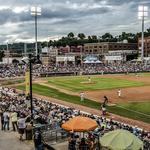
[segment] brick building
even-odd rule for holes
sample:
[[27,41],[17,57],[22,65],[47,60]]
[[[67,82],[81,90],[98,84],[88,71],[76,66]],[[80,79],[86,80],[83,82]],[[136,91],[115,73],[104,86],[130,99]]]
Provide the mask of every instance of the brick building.
[[131,51],[134,50],[134,51],[139,49],[138,48],[138,47],[136,43],[125,43],[109,42],[103,42],[99,43],[88,43],[84,44],[84,53],[87,54],[95,54],[104,55],[109,53],[109,51],[119,51],[124,50],[122,51],[126,50],[130,51],[131,49]]
[[[147,57],[145,56],[150,56],[150,35],[149,37],[145,37],[144,40],[144,56]],[[138,45],[139,53],[141,53],[141,47],[142,43],[141,45],[142,42],[140,37],[138,40]]]

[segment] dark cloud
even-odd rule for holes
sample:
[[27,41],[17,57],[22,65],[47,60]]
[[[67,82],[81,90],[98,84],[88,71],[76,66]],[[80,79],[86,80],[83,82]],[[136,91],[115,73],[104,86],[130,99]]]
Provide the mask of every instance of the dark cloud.
[[[59,19],[66,19],[67,17],[68,21],[70,17],[70,19],[77,18],[81,18],[87,16],[93,15],[102,14],[106,13],[110,11],[110,9],[106,7],[98,8],[94,8],[83,10],[73,9],[69,8],[56,10],[54,11],[49,8],[45,8],[44,6],[42,13],[43,14],[39,17],[42,19],[50,19],[54,18]],[[1,25],[6,23],[8,22],[12,22],[12,23],[16,22],[20,22],[33,21],[33,17],[30,15],[30,11],[28,11],[24,12],[24,11],[19,13],[15,13],[11,8],[7,9],[4,9],[0,10],[0,23]]]
[[135,6],[136,4],[136,6],[141,4],[150,5],[150,1],[148,0],[94,0],[94,2],[99,3],[101,3],[105,1],[107,5],[118,6],[125,4],[131,3]]
[[15,23],[16,22],[28,21],[32,19],[32,16],[28,13],[30,12],[26,12],[16,13],[12,11],[14,10],[10,9],[2,9],[4,10],[0,10],[0,17],[1,15],[0,19],[0,23],[1,25],[6,23],[9,22]]
[[79,18],[92,15],[102,14],[106,13],[110,11],[110,9],[106,7],[101,7],[103,8],[96,8],[88,9],[88,8],[85,10],[72,9],[70,8],[64,9],[53,11],[49,10],[51,9],[45,8],[42,13],[42,18],[69,18],[67,17],[74,18]]
[[[141,25],[137,18],[137,14],[138,6],[139,5],[144,3],[150,7],[150,0],[86,0],[88,1],[82,0],[43,0],[45,1],[37,0],[16,0],[4,1],[0,0],[1,5],[0,8],[0,33],[4,36],[0,38],[1,42],[6,41],[9,34],[9,40],[11,37],[21,39],[34,39],[34,17],[30,15],[30,11],[29,8],[32,6],[41,6],[42,10],[42,14],[39,18],[38,23],[38,29],[39,27],[38,35],[39,39],[43,38],[49,34],[52,36],[62,35],[63,36],[69,32],[72,31],[76,33],[80,32],[84,32],[87,34],[102,34],[106,32],[112,32],[117,35],[120,32],[127,31],[125,32],[131,31],[135,32],[141,30]],[[16,7],[26,7],[27,9],[26,11],[21,11],[17,13],[13,10]],[[12,28],[11,25],[7,28],[7,23],[12,24]],[[9,8],[1,8],[6,5]]]

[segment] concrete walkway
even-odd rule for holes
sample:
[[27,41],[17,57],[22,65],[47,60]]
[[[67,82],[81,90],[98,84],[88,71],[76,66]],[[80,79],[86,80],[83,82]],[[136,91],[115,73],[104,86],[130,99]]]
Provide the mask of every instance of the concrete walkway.
[[31,141],[21,141],[19,140],[19,136],[17,132],[9,131],[1,131],[0,129],[0,150],[34,150],[33,145]]
[[64,143],[59,143],[55,145],[52,145],[55,150],[68,150],[68,142],[62,142]]

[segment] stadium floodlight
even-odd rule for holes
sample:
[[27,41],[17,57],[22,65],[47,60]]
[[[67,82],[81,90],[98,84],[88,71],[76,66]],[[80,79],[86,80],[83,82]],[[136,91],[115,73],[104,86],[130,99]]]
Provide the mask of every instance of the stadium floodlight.
[[142,20],[142,31],[141,44],[141,60],[143,60],[144,54],[144,22],[145,20],[148,16],[148,6],[141,5],[143,6],[139,6],[138,9],[138,19]]
[[37,45],[37,16],[40,16],[41,14],[41,7],[31,7],[31,15],[35,17],[35,44],[36,56],[38,56],[39,55]]

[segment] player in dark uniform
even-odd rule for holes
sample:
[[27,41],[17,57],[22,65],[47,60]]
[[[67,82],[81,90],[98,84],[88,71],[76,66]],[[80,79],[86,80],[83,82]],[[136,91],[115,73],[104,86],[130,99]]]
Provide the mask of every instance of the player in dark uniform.
[[104,96],[104,100],[103,104],[105,107],[108,102],[108,100],[107,96]]
[[102,115],[106,115],[106,106],[108,102],[108,98],[106,96],[102,97],[104,98],[104,100],[101,106],[102,114]]

